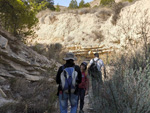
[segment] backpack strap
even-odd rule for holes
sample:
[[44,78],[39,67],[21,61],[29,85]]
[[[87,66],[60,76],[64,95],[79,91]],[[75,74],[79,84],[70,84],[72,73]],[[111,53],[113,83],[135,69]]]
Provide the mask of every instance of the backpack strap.
[[62,68],[63,71],[65,69],[65,65],[63,65]]
[[[62,99],[64,99],[63,89],[62,92]],[[65,67],[63,64],[62,69],[63,72],[65,68]],[[65,77],[66,79],[66,74],[64,75]],[[65,73],[66,73],[66,72],[65,71]],[[62,88],[62,85],[61,86]]]
[[98,58],[96,61],[96,64],[99,60]]
[[93,59],[92,59],[94,64],[95,63],[96,63],[96,65],[99,60],[98,58],[96,61]]
[[94,59],[92,59],[93,63],[95,62]]

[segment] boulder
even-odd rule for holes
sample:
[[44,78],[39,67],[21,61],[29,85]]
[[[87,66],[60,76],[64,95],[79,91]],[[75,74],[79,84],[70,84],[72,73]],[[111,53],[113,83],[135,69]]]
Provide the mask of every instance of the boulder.
[[8,40],[1,35],[0,36],[0,46],[2,49],[6,49],[7,45],[8,45]]

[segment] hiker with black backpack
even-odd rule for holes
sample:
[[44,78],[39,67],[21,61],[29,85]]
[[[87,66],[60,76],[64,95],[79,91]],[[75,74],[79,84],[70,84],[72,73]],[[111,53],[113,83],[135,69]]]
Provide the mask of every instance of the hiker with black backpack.
[[91,80],[92,88],[92,100],[94,103],[92,104],[94,104],[93,108],[95,109],[99,108],[97,106],[101,105],[99,104],[101,100],[99,97],[100,97],[100,93],[102,86],[103,82],[102,77],[103,74],[104,78],[106,78],[105,66],[103,62],[99,57],[99,55],[100,54],[96,53],[94,54],[94,58],[90,60],[90,62],[88,66],[88,73],[91,79],[90,82]]
[[56,80],[57,84],[59,84],[58,88],[58,92],[57,94],[59,97],[60,113],[69,113],[67,112],[68,108],[68,100],[70,101],[71,109],[70,113],[77,113],[78,103],[78,84],[80,84],[82,79],[82,75],[80,69],[80,67],[76,65],[75,65],[74,61],[77,60],[77,59],[73,53],[69,52],[70,53],[66,53],[66,57],[63,59],[67,62],[64,65],[60,66],[58,71],[57,73]]
[[88,66],[88,73],[94,78],[98,78],[96,77],[100,78],[100,82],[102,82],[102,75],[106,78],[107,78],[106,75],[104,62],[99,58],[99,54],[98,53],[94,53],[94,58],[90,60],[90,62]]

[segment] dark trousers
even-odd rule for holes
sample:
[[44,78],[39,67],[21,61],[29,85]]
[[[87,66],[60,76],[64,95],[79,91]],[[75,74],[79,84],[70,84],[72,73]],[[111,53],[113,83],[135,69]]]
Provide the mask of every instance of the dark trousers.
[[80,110],[82,110],[84,105],[84,101],[85,93],[85,89],[81,88],[79,88],[79,94],[80,106]]

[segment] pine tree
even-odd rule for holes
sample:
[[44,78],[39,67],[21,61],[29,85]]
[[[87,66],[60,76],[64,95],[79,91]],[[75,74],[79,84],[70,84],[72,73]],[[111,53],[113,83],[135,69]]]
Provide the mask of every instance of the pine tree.
[[26,0],[32,7],[34,10],[35,11],[39,12],[39,11],[49,8],[47,9],[54,10],[55,10],[54,4],[53,0]]
[[56,9],[57,12],[60,12],[60,9],[59,4],[57,4]]
[[38,21],[35,15],[37,14],[33,11],[32,12],[30,5],[26,2],[28,1],[18,0],[0,0],[0,17],[1,25],[2,27],[16,36],[20,35],[21,34],[27,35],[31,33],[31,29]]
[[84,0],[81,0],[79,4],[79,8],[83,8],[85,3],[84,4]]
[[84,4],[84,7],[90,7],[90,5],[91,4],[88,3]]
[[90,4],[89,3],[85,3],[84,0],[81,0],[79,4],[79,8],[90,7]]
[[76,0],[71,0],[70,4],[69,5],[70,10],[71,9],[75,9],[78,8],[78,5]]
[[74,3],[74,8],[78,8],[78,5],[77,0],[75,0]]

